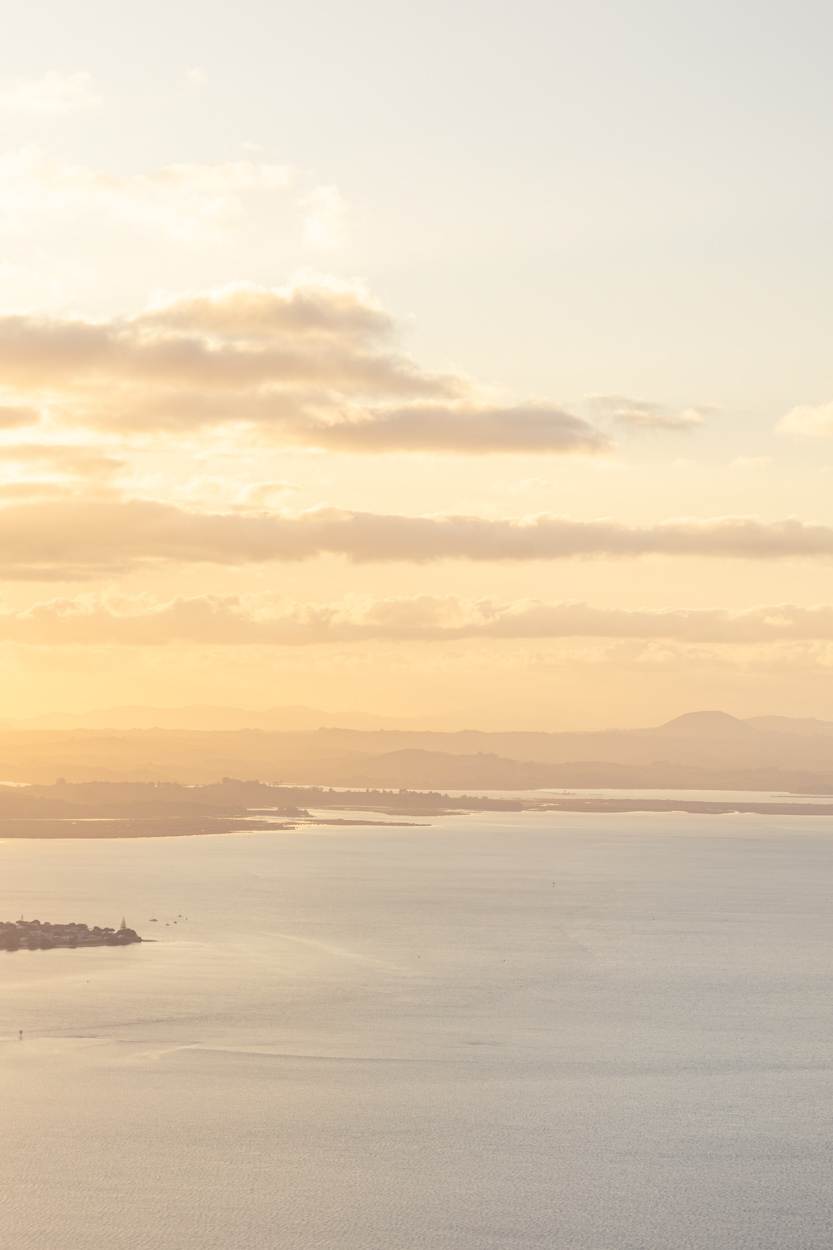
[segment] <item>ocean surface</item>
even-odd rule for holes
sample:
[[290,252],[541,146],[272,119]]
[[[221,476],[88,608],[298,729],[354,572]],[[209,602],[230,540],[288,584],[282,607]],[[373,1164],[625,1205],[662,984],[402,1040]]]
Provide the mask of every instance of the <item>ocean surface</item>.
[[0,1245],[15,1250],[757,1250],[830,1250],[833,1227],[833,822],[817,817],[477,814],[412,829],[350,828],[262,834],[121,841],[0,842],[0,917],[131,925],[157,941],[130,948],[0,954]]

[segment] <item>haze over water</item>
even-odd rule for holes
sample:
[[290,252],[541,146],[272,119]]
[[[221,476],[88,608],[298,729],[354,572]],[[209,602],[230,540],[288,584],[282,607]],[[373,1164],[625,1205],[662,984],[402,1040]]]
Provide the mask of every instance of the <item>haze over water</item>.
[[833,831],[818,818],[482,815],[442,820],[429,828],[121,841],[0,843],[0,914],[116,924],[122,915],[155,943],[134,948],[22,953],[0,957],[0,1099],[0,1223],[4,1243],[20,1250],[387,1250],[557,1247],[566,1250],[771,1250],[827,1248],[833,1207],[829,1189],[833,1099],[832,909]]

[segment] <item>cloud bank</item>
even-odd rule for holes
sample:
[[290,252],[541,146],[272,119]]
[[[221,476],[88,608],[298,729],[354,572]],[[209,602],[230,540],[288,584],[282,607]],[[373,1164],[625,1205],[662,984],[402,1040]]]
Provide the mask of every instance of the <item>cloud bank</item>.
[[[0,472],[34,469],[60,478],[97,479],[112,477],[124,467],[124,462],[96,446],[72,443],[62,444],[45,442],[28,444],[0,443]],[[23,487],[27,484],[25,479],[12,484]],[[0,489],[10,485],[0,481]]]
[[595,608],[583,603],[549,604],[533,601],[503,603],[428,596],[310,605],[271,606],[253,597],[205,595],[160,601],[112,599],[93,595],[45,601],[19,611],[0,611],[0,641],[37,645],[159,645],[181,643],[208,645],[306,646],[371,641],[448,642],[464,639],[508,640],[591,639],[665,640],[683,643],[753,645],[792,641],[833,641],[833,606],[801,607],[782,605],[737,611],[719,609],[667,610]]
[[104,497],[0,505],[0,570],[7,577],[67,578],[122,571],[152,562],[232,565],[309,560],[322,555],[339,556],[356,563],[398,561],[422,564],[444,559],[486,562],[556,560],[579,557],[629,558],[648,555],[767,560],[833,557],[833,527],[792,520],[768,522],[752,518],[679,519],[632,527],[612,520],[578,521],[545,515],[527,519],[490,519],[473,516],[408,516],[321,508],[300,514],[268,512],[222,513],[200,512],[165,503]]
[[337,286],[309,284],[281,289],[237,286],[160,305],[135,317],[103,321],[28,315],[0,315],[0,388],[30,405],[33,398],[48,405],[53,419],[77,428],[94,428],[131,436],[193,435],[211,428],[230,427],[262,441],[352,453],[597,453],[608,449],[609,439],[588,421],[547,403],[498,403],[487,399],[464,377],[429,372],[393,347],[391,318],[361,291]]
[[35,408],[24,406],[0,405],[0,430],[15,429],[35,425],[39,420],[39,413]]

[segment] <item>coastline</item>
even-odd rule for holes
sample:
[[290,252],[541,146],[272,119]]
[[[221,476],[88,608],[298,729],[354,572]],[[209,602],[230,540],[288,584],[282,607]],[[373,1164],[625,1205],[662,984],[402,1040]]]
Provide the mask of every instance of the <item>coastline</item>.
[[435,819],[448,816],[485,814],[503,811],[525,814],[591,814],[606,815],[675,813],[718,816],[833,817],[833,802],[776,800],[663,798],[568,794],[560,797],[528,798],[503,802],[471,795],[456,799],[448,795],[431,794],[431,803],[417,792],[407,795],[397,792],[395,805],[387,801],[385,795],[331,792],[330,797],[339,803],[335,810],[356,815],[327,816],[328,808],[300,811],[297,816],[268,818],[255,811],[243,811],[238,815],[161,815],[151,819],[133,816],[72,817],[44,816],[0,818],[0,840],[100,840],[224,836],[232,834],[302,832],[306,829],[373,827],[384,829],[430,827]]

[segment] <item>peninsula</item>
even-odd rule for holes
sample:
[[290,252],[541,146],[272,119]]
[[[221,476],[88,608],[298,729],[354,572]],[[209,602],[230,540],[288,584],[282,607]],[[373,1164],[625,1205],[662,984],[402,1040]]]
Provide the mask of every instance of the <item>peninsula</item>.
[[802,793],[705,795],[699,798],[685,791],[675,795],[612,793],[602,789],[489,793],[396,789],[353,789],[278,784],[229,778],[205,785],[184,785],[172,782],[57,782],[50,785],[16,785],[0,782],[0,844],[7,839],[135,838],[291,832],[310,827],[346,826],[413,827],[446,816],[479,813],[689,813],[695,815],[739,815],[833,817],[833,794]]
[[22,918],[15,922],[0,922],[0,951],[35,950],[100,946],[124,946],[140,942],[142,938],[123,921],[118,929],[76,923],[56,924],[36,919],[28,921]]

